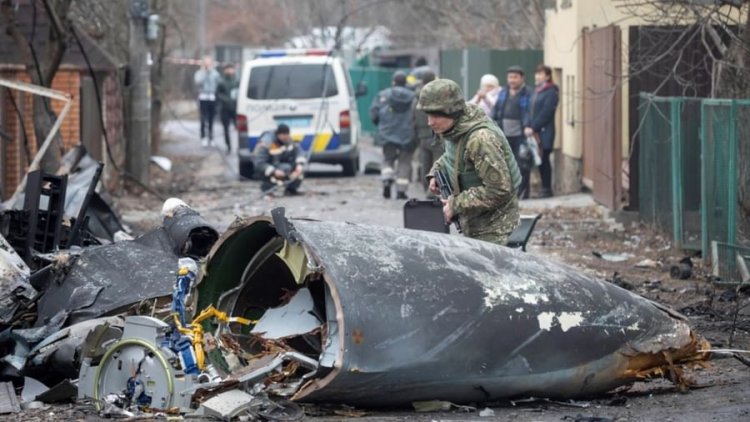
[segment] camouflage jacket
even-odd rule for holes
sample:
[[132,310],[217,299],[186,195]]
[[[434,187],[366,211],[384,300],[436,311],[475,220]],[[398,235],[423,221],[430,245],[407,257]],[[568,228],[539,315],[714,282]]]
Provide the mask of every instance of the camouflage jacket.
[[[475,127],[488,125],[488,116],[477,106],[468,104],[465,112],[461,115],[452,129],[441,136],[446,144],[446,151],[434,165],[430,174],[439,169],[445,171],[452,182],[454,194],[450,201],[454,213],[458,215],[465,234],[469,237],[487,239],[498,239],[498,243],[503,243],[518,224],[519,218],[518,200],[505,155],[512,154],[510,148],[501,131]],[[456,159],[463,154],[463,172],[475,172],[479,179],[478,185],[462,190],[456,174]],[[458,150],[463,146],[463,151]]]

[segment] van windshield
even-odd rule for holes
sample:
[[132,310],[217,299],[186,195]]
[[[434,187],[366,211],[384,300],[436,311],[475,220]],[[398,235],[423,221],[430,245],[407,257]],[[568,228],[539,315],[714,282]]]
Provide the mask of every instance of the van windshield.
[[253,67],[251,71],[247,94],[248,98],[259,100],[288,99],[305,99],[336,96],[338,91],[331,65],[315,64],[288,64],[286,65],[274,65]]

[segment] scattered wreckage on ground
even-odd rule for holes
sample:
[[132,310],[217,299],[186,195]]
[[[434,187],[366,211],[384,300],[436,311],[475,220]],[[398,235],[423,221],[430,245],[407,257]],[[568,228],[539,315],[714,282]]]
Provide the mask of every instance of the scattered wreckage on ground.
[[[37,221],[57,222],[32,245],[21,235],[30,228],[28,210],[0,211],[0,222],[9,213],[16,213],[0,234],[0,271],[3,285],[0,339],[4,378],[20,384],[23,376],[34,376],[53,389],[25,396],[31,401],[46,396],[74,398],[106,414],[178,414],[226,418],[247,414],[273,419],[301,413],[295,402],[338,403],[363,407],[404,406],[429,399],[471,404],[518,397],[580,398],[603,393],[643,378],[664,376],[681,385],[687,382],[680,367],[708,361],[710,345],[691,330],[685,318],[654,302],[541,257],[461,237],[413,230],[286,218],[281,208],[266,216],[236,220],[222,236],[181,200],[171,199],[164,204],[163,225],[140,237],[125,240],[107,224],[92,225],[82,205],[73,212],[49,205],[35,210]],[[96,192],[89,183],[76,191]],[[52,194],[45,203],[63,202]],[[95,186],[95,171],[88,180]]]

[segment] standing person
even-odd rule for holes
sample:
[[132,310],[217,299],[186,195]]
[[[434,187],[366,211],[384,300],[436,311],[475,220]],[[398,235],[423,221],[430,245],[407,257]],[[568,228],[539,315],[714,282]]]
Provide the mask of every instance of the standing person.
[[413,132],[412,105],[415,98],[414,92],[406,87],[406,74],[399,71],[394,73],[392,80],[392,86],[381,91],[374,100],[370,109],[370,117],[378,129],[375,139],[375,146],[383,146],[384,164],[381,172],[383,184],[383,196],[387,199],[391,197],[391,189],[395,179],[397,199],[407,199],[407,189],[411,178],[412,168],[412,160],[415,147]]
[[220,111],[220,117],[223,128],[224,136],[228,155],[231,151],[230,126],[234,124],[236,116],[237,95],[239,84],[234,65],[229,64],[224,67],[223,74],[216,91],[216,95]]
[[519,66],[512,66],[507,69],[507,86],[502,89],[492,112],[492,116],[507,138],[515,156],[522,175],[522,182],[518,193],[520,198],[524,199],[529,197],[529,179],[532,163],[532,157],[528,149],[521,146],[525,142],[524,129],[524,123],[528,118],[530,94],[524,82],[524,70]]
[[201,142],[203,146],[207,146],[213,142],[213,122],[216,111],[216,91],[221,77],[218,72],[214,67],[213,60],[209,55],[203,58],[200,69],[194,75],[194,83],[198,92],[199,107],[200,115],[200,130]]
[[255,166],[263,176],[263,180],[261,184],[261,190],[268,193],[281,183],[285,186],[285,195],[296,195],[303,179],[304,165],[306,161],[305,157],[298,145],[291,139],[289,127],[285,124],[279,124],[274,134],[271,144],[261,143],[256,155]]
[[466,104],[460,88],[454,81],[441,79],[425,85],[420,94],[417,108],[428,114],[428,123],[434,132],[445,141],[445,152],[434,165],[429,175],[429,189],[438,195],[439,189],[433,175],[438,170],[445,173],[453,188],[453,195],[443,201],[443,211],[446,222],[450,222],[457,216],[466,236],[505,246],[508,238],[519,222],[518,198],[516,190],[520,182],[520,174],[510,147],[504,135],[477,105]]
[[535,69],[535,79],[536,85],[530,101],[529,119],[525,131],[525,136],[535,138],[540,145],[542,153],[541,155],[542,161],[539,169],[542,182],[542,190],[539,196],[545,198],[553,196],[551,181],[552,173],[550,157],[554,147],[555,131],[555,114],[559,100],[559,90],[552,80],[552,72],[549,66],[541,64]]
[[478,105],[489,117],[492,117],[492,111],[494,107],[501,89],[499,81],[493,74],[484,74],[480,80],[480,86],[476,94],[470,101],[470,103]]
[[[413,118],[414,134],[414,141],[418,148],[420,174],[419,179],[423,181],[424,190],[429,193],[429,186],[426,173],[431,168],[433,164],[444,152],[444,148],[442,140],[434,134],[428,123],[428,118],[425,112],[417,109],[417,103],[414,102]],[[436,79],[435,73],[430,70],[424,72],[421,76],[421,80],[417,85],[415,89],[415,96],[418,98],[423,86]]]

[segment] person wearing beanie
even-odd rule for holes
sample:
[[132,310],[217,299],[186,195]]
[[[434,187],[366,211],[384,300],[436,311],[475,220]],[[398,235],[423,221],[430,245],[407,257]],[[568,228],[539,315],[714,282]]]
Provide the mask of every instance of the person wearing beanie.
[[491,74],[484,74],[480,80],[480,86],[476,94],[470,101],[470,103],[478,105],[483,110],[487,116],[492,117],[492,110],[496,102],[501,89],[498,78]]
[[370,109],[370,116],[377,129],[375,137],[375,145],[383,148],[384,163],[381,172],[384,198],[390,198],[392,187],[395,181],[397,199],[408,199],[407,191],[412,172],[412,160],[416,145],[413,134],[413,103],[415,99],[415,93],[406,87],[407,77],[405,73],[399,71],[394,73],[392,80],[392,86],[381,91],[374,99]]
[[518,225],[520,220],[517,192],[521,182],[521,175],[505,136],[476,104],[466,104],[460,87],[455,82],[447,79],[439,79],[424,86],[420,93],[417,108],[427,114],[429,125],[437,136],[444,140],[445,152],[434,164],[428,176],[430,190],[437,195],[441,192],[434,176],[439,170],[451,184],[453,195],[443,199],[443,212],[446,223],[458,220],[466,236],[505,246],[509,236]]
[[518,193],[521,199],[529,198],[529,186],[530,172],[533,165],[533,158],[526,147],[522,147],[526,142],[526,137],[524,133],[524,126],[528,119],[530,100],[530,92],[524,82],[524,70],[519,66],[510,66],[506,72],[507,84],[500,93],[492,112],[492,117],[505,135],[513,151],[522,174],[522,183]]
[[281,123],[270,138],[270,142],[260,142],[256,156],[255,165],[262,176],[261,191],[271,194],[276,187],[283,186],[285,195],[296,195],[303,179],[304,166],[307,160],[297,144],[291,138],[290,129],[287,125]]

